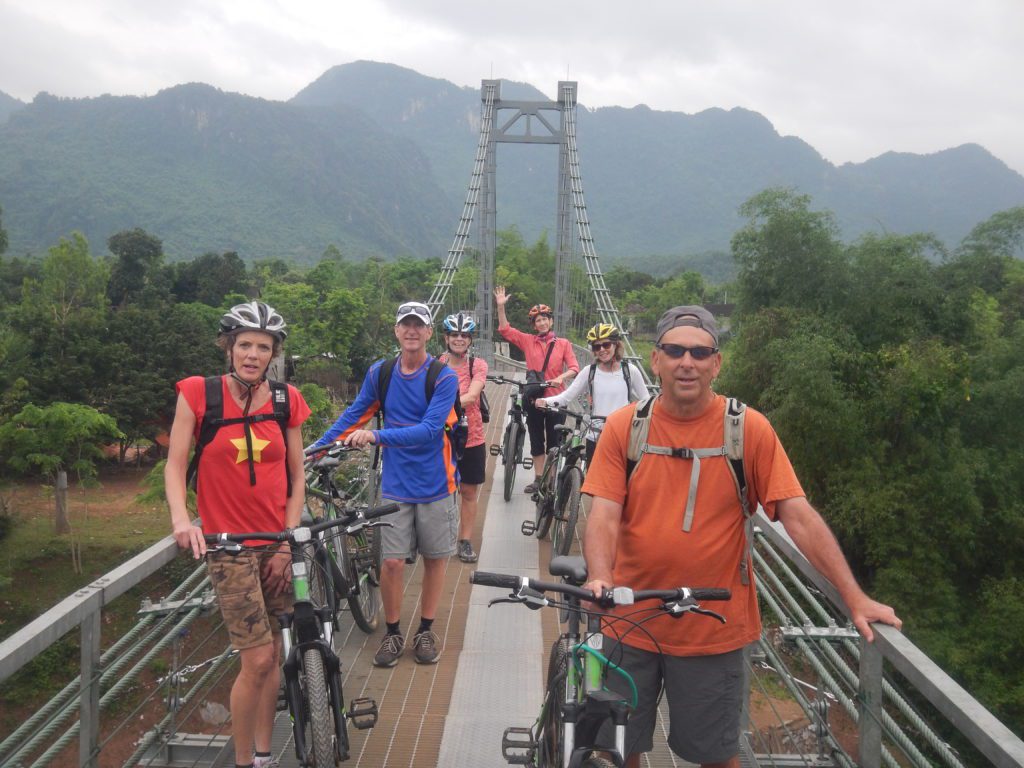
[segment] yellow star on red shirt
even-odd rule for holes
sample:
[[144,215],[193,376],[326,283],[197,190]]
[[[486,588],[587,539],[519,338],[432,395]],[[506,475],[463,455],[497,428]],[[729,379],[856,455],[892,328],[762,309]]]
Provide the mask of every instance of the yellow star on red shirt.
[[[249,458],[245,437],[234,439],[229,440],[238,450],[238,455],[236,459],[236,464],[244,462]],[[261,464],[261,451],[270,444],[270,440],[263,440],[258,438],[254,435],[252,438],[253,461]]]

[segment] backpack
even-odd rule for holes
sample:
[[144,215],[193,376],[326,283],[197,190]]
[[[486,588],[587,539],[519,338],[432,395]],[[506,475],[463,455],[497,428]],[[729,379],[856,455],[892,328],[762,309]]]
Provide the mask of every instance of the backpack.
[[[194,452],[186,473],[186,487],[195,487],[199,465],[199,460],[203,450],[213,439],[222,426],[241,423],[249,425],[270,419],[277,422],[281,430],[287,457],[287,433],[290,416],[290,395],[287,383],[267,379],[267,383],[270,387],[273,412],[228,419],[224,418],[223,403],[223,388],[221,376],[211,376],[204,379],[206,404]],[[251,486],[256,484],[255,472],[250,451],[249,465]],[[289,498],[292,492],[291,475],[286,470]]]
[[648,445],[647,440],[655,396],[650,396],[638,404],[631,420],[627,453],[626,476],[627,488],[630,479],[638,464],[645,454],[668,455],[693,461],[690,480],[690,487],[684,516],[683,531],[691,531],[701,458],[726,457],[734,481],[743,516],[747,551],[740,564],[741,584],[749,585],[753,542],[753,515],[747,495],[747,483],[744,464],[744,426],[746,405],[735,398],[727,398],[724,420],[724,441],[721,447],[692,449]]
[[[625,359],[620,362],[620,368],[627,387],[627,402],[629,398],[631,385],[631,375],[629,369],[629,364]],[[597,362],[591,364],[588,377],[588,384],[591,401],[593,401],[593,392],[594,384],[597,368]]]
[[[456,423],[450,426],[446,424],[444,429],[452,445],[453,452],[457,460],[462,459],[468,434],[464,412],[457,386],[453,405],[456,416]],[[400,355],[384,361],[378,370],[377,386],[379,406],[379,412],[382,418],[385,412],[385,401],[393,371],[400,358]],[[428,406],[432,398],[438,376],[448,366],[437,358],[433,358],[430,363],[424,385],[426,401]]]
[[[483,423],[489,423],[490,419],[490,407],[485,391],[481,390],[478,402],[481,416]],[[469,374],[470,380],[472,380],[473,372],[473,365],[475,358],[474,356],[469,356]]]

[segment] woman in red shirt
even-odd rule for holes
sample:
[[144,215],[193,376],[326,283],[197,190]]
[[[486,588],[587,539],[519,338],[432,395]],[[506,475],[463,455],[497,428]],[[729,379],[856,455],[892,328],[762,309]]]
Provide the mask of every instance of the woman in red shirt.
[[[505,340],[517,347],[524,353],[527,369],[542,370],[547,386],[541,396],[546,398],[556,395],[564,390],[564,380],[575,376],[579,371],[579,366],[570,343],[567,339],[556,337],[552,330],[553,324],[553,312],[547,304],[536,304],[529,310],[529,317],[535,331],[534,335],[512,328],[508,321],[505,306],[511,296],[503,286],[497,286],[494,291],[499,321],[498,332]],[[543,472],[547,448],[557,444],[556,427],[564,422],[565,415],[543,411],[534,407],[533,403],[526,403],[526,411],[531,453],[536,480],[524,489],[526,493],[533,493]]]
[[290,554],[286,545],[250,549],[238,555],[206,551],[203,533],[241,533],[249,531],[281,531],[299,525],[304,498],[303,445],[300,426],[311,412],[298,389],[286,384],[289,406],[287,424],[265,416],[275,414],[271,388],[265,376],[272,358],[279,353],[286,334],[285,322],[275,310],[262,302],[254,301],[234,306],[222,318],[217,342],[226,355],[229,373],[211,380],[210,387],[220,387],[223,417],[226,421],[202,449],[197,464],[197,506],[203,528],[193,527],[186,505],[186,470],[192,437],[198,438],[207,405],[207,382],[197,375],[180,381],[165,471],[165,487],[176,542],[198,559],[206,554],[209,573],[232,646],[239,651],[241,669],[231,689],[230,706],[236,765],[260,767],[272,763],[270,745],[279,684],[281,629],[275,617],[291,607]]

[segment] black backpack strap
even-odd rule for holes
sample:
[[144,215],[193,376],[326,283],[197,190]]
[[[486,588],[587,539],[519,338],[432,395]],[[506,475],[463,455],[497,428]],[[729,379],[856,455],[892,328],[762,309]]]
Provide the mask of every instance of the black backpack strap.
[[591,401],[593,401],[593,390],[597,367],[596,361],[591,363],[588,375],[588,380],[589,394],[591,398]]
[[385,408],[385,402],[393,371],[399,360],[398,356],[383,362],[378,371],[377,386],[377,390],[379,406],[378,410],[381,417],[383,419]]
[[212,376],[204,378],[205,398],[205,407],[193,455],[186,472],[186,487],[195,487],[200,457],[205,446],[211,442],[219,429],[225,422],[223,415],[223,385],[221,376]]
[[[446,363],[435,357],[429,366],[425,383],[425,393],[428,406],[433,395],[437,379],[441,372],[447,367]],[[453,407],[454,407],[457,419],[461,420],[463,415],[463,409],[461,405],[460,395],[458,386],[456,386],[456,392]]]
[[630,365],[627,360],[620,361],[620,366],[627,389],[627,402],[629,401],[631,392],[631,382]]
[[547,353],[541,368],[540,371],[542,377],[546,377],[546,370],[555,345],[555,341],[553,339],[549,344]]
[[[288,453],[288,425],[290,418],[290,389],[286,383],[272,380],[267,380],[271,390],[271,397],[273,409],[272,418],[277,422],[281,430],[285,451],[285,463],[287,483],[287,496],[291,498],[293,485],[287,461]],[[256,416],[252,421],[263,420]]]

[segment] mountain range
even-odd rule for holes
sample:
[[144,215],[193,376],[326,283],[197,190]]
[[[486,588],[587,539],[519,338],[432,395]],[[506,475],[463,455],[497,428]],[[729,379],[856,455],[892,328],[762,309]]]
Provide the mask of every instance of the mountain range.
[[[0,92],[0,223],[8,232],[11,254],[40,253],[73,230],[83,231],[97,253],[114,232],[139,226],[162,239],[170,259],[190,258],[208,251],[236,251],[246,259],[278,257],[310,264],[332,243],[350,256],[443,256],[456,231],[478,142],[481,92],[393,65],[363,61],[334,67],[286,102],[268,101],[195,83],[174,86],[149,97],[111,96],[71,100],[42,93],[27,105]],[[1024,178],[980,146],[969,144],[928,155],[887,153],[862,163],[835,166],[800,138],[779,135],[766,117],[746,109],[709,109],[693,115],[640,107],[584,107],[586,83],[580,83],[577,137],[586,202],[596,245],[603,258],[676,264],[680,256],[724,251],[740,222],[738,206],[767,186],[788,186],[812,197],[814,207],[833,210],[848,241],[868,231],[931,232],[953,246],[975,225],[996,212],[1024,204]],[[498,226],[519,228],[529,240],[555,228],[558,148],[501,144],[497,156]],[[502,99],[545,100],[551,98],[529,84],[502,81]]]

